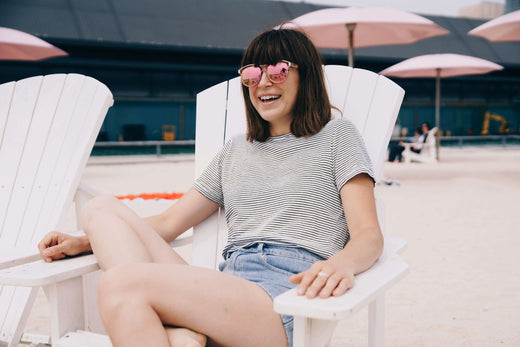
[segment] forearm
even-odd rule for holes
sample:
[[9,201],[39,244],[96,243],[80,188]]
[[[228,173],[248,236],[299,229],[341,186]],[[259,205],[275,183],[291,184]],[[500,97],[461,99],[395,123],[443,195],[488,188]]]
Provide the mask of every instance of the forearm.
[[162,238],[168,242],[172,241],[183,232],[188,229],[182,230],[175,230],[175,227],[171,221],[169,223],[165,216],[161,214],[155,215],[144,218],[145,222],[149,224]]
[[180,199],[164,212],[158,215],[148,217],[144,219],[160,236],[168,242],[172,241],[187,230],[201,222],[219,208],[218,204],[208,199],[191,187],[184,195],[181,199]]
[[378,227],[371,230],[367,230],[352,238],[342,250],[331,257],[332,260],[340,263],[344,268],[349,270],[356,274],[363,272],[372,266],[382,253],[384,244],[384,240]]

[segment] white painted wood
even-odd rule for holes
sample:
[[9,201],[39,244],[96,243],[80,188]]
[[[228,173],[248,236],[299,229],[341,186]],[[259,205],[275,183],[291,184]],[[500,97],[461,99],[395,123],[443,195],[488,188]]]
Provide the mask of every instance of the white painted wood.
[[38,173],[42,155],[44,151],[47,140],[47,134],[52,124],[55,110],[60,98],[66,74],[48,76],[43,79],[34,108],[32,120],[29,128],[22,155],[19,161],[19,167],[14,184],[7,215],[2,229],[8,234],[3,236],[2,242],[7,244],[18,245],[18,239],[22,237],[20,234],[20,229],[33,189],[33,184]]
[[94,272],[90,273],[83,276],[84,294],[85,323],[85,330],[88,331],[103,334],[107,334],[105,327],[103,325],[99,312],[97,308],[97,285],[102,272],[101,270]]
[[87,331],[75,331],[67,334],[58,341],[52,345],[55,347],[112,347],[110,340],[106,335],[95,334]]
[[333,297],[323,300],[318,298],[310,300],[296,294],[296,289],[291,290],[275,298],[274,303],[274,308],[276,312],[289,315],[304,316],[312,318],[330,320],[337,320],[344,319],[356,312],[370,303],[405,276],[408,272],[408,266],[398,255],[394,255],[388,259],[379,260],[368,270],[356,276],[354,288],[349,289],[342,297]]
[[42,76],[23,80],[16,85],[12,98],[10,111],[7,120],[2,143],[0,149],[0,162],[3,163],[0,173],[0,201],[7,202],[0,205],[0,243],[13,246],[15,245],[16,234],[11,233],[4,229],[4,225],[9,204],[11,200],[14,183],[17,175],[28,131],[32,120],[33,112],[40,88]]
[[[31,307],[36,299],[38,288],[19,288],[5,287],[4,285],[1,295],[3,310],[2,322],[0,334],[0,344],[3,342],[7,343],[7,346],[18,346],[17,341],[19,341],[23,334],[23,328],[29,316]],[[24,324],[19,324],[20,322]]]
[[347,118],[354,123],[361,134],[364,135],[366,121],[373,99],[373,93],[375,89],[378,77],[377,74],[367,70],[355,69],[351,73],[350,85],[347,96],[345,107],[343,111],[343,117]]
[[4,269],[0,271],[0,282],[6,285],[31,287],[29,286],[45,286],[54,283],[67,280],[87,274],[100,269],[93,254],[83,256],[70,258],[65,261],[59,261],[48,263],[40,260],[10,268]]
[[383,164],[386,158],[388,145],[391,135],[404,95],[404,90],[384,76],[378,75],[372,95],[372,100],[369,111],[366,117],[363,136],[367,150],[370,155],[374,169],[376,181],[381,179]]
[[242,86],[240,77],[237,77],[229,81],[226,120],[226,125],[225,140],[231,139],[234,136],[241,134],[245,134],[247,130],[247,122],[245,114],[245,106],[243,101]]
[[339,321],[312,319],[305,317],[294,317],[293,345],[299,347],[324,347],[329,345],[333,333]]
[[11,105],[12,95],[14,91],[15,82],[3,83],[5,84],[0,85],[0,145],[3,141],[3,138],[9,112]]
[[325,75],[325,79],[327,90],[331,104],[339,110],[332,110],[334,118],[341,118],[343,115],[343,111],[345,107],[353,69],[352,68],[338,65],[328,65],[324,67]]
[[[227,104],[228,86],[228,82],[223,82],[202,92],[197,95],[196,145],[195,154],[195,166],[196,178],[200,175],[224,143],[225,135]],[[210,268],[214,268],[217,261],[218,229],[220,217],[220,211],[218,211],[194,228],[192,253],[193,265]]]
[[[61,99],[66,100],[58,105],[55,113],[53,123],[48,133],[46,146],[41,158],[41,164],[34,184],[34,188],[21,226],[19,239],[21,244],[32,244],[33,237],[37,238],[42,236],[51,229],[37,229],[38,222],[39,218],[43,218],[50,217],[49,213],[44,212],[46,201],[51,200],[48,197],[51,183],[54,173],[62,176],[58,171],[58,163],[61,150],[74,109],[74,105],[81,92],[82,76],[72,75],[66,79]],[[48,222],[53,222],[57,224],[56,220]]]
[[[32,77],[19,81],[0,85],[0,162],[4,163],[0,172],[0,268],[9,273],[14,268],[21,269],[27,275],[32,273],[22,265],[40,258],[35,245],[44,234],[59,227],[60,221],[68,210],[99,129],[108,109],[113,103],[111,92],[104,85],[91,78],[75,74],[57,74],[53,75]],[[30,288],[4,286],[9,283],[0,281],[0,340],[17,347],[40,283]],[[65,271],[62,275],[51,274],[47,279],[59,280],[64,277],[71,277],[70,272]],[[96,264],[84,271],[92,271]],[[18,281],[10,281],[18,286]]]
[[43,287],[45,293],[47,297],[51,311],[51,340],[56,341],[68,332],[85,329],[85,314],[83,304],[83,285],[81,277],[76,277],[71,279],[50,284]]
[[[370,314],[372,341],[382,341],[380,330],[384,323],[383,313],[381,309],[384,292],[406,275],[409,266],[395,253],[404,248],[405,241],[385,238],[385,248],[383,254],[372,268],[356,276],[356,285],[343,296],[329,298],[325,300],[317,299],[310,300],[296,295],[295,290],[291,290],[274,299],[274,308],[276,312],[294,315],[296,320],[295,333],[295,346],[319,346],[327,344],[337,321],[346,317],[371,304]],[[345,80],[340,87],[344,92],[338,93],[332,92],[331,98],[334,105],[341,108],[344,116],[352,119],[368,144],[369,152],[377,171],[382,164],[379,153],[387,148],[386,136],[390,134],[403,94],[402,90],[392,82],[371,72],[341,67],[326,67],[326,76],[330,91],[335,91],[335,85]],[[196,174],[198,176],[221,147],[226,139],[245,130],[244,112],[239,79],[235,79],[215,86],[199,94],[197,99]],[[44,286],[82,276],[98,269],[95,259],[91,255],[51,264],[39,262],[18,266],[15,270],[5,269],[0,271],[0,283],[15,283],[19,285]],[[221,211],[212,216],[194,230],[193,243],[193,257],[195,265],[215,268],[225,239],[225,225]],[[82,333],[77,332],[59,340],[60,346],[63,340],[85,341]],[[379,145],[371,145],[375,141],[379,141]],[[346,98],[340,95],[346,91]],[[224,237],[218,237],[219,231]],[[97,337],[89,335],[88,339]],[[382,225],[384,220],[380,218]]]
[[369,324],[368,328],[369,332],[368,341],[368,345],[371,347],[384,347],[384,331],[385,319],[384,321],[385,313],[385,295],[381,295],[375,300],[369,304],[369,311],[368,316]]

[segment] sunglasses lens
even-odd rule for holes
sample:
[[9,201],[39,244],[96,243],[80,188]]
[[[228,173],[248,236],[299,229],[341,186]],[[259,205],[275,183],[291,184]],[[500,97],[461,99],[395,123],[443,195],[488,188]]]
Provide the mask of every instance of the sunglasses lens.
[[267,68],[267,72],[269,79],[270,80],[274,83],[281,83],[285,81],[287,79],[289,71],[289,66],[287,63],[283,62],[279,62],[275,65],[269,65]]
[[258,84],[261,78],[262,71],[260,67],[250,66],[241,71],[241,76],[242,82],[245,86],[250,87],[255,85]]

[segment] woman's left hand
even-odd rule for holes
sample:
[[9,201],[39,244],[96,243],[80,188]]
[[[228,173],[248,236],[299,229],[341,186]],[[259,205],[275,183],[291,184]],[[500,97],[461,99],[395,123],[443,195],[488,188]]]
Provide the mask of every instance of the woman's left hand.
[[298,295],[304,295],[308,298],[315,298],[318,294],[320,298],[326,298],[330,296],[340,296],[353,286],[354,282],[354,273],[347,264],[343,264],[332,256],[329,260],[315,262],[308,270],[292,276],[289,278],[292,283],[299,284],[297,291]]

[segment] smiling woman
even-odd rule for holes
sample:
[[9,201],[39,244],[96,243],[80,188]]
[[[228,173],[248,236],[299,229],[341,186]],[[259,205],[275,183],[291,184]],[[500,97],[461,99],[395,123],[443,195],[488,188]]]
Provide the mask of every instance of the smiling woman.
[[[247,136],[249,140],[264,141],[272,135],[271,129],[280,134],[291,132],[296,136],[309,136],[319,131],[331,118],[331,106],[325,88],[321,58],[317,50],[304,33],[293,30],[273,30],[257,37],[253,40],[243,56],[241,72],[243,84],[243,91],[247,114],[248,130]],[[284,82],[274,82],[262,73],[257,83],[244,83],[244,72],[249,72],[248,67],[256,67],[256,79],[258,79],[258,70],[273,74],[276,66],[281,69],[285,68],[284,63],[288,66],[287,74],[283,73],[277,79]],[[273,110],[279,111],[278,118],[272,129],[267,118],[273,117]],[[265,103],[261,102],[260,97],[267,98]],[[278,99],[274,103],[269,99]],[[292,122],[293,115],[297,121]],[[269,69],[269,64],[274,67]]]
[[[161,214],[141,219],[125,204],[111,196],[93,198],[82,211],[82,223],[86,236],[79,239],[59,233],[49,233],[39,245],[42,255],[48,261],[92,250],[104,272],[99,282],[99,311],[114,346],[195,346],[214,345],[237,346],[292,346],[293,317],[273,312],[273,298],[295,286],[299,294],[311,298],[343,295],[353,284],[354,275],[368,269],[382,253],[383,240],[377,219],[373,190],[374,175],[369,157],[356,127],[349,120],[331,120],[331,107],[324,81],[323,67],[318,51],[307,36],[300,32],[281,28],[267,31],[257,36],[245,51],[241,70],[248,127],[246,133],[229,139],[188,191],[175,203]],[[204,220],[221,207],[225,210],[228,236],[219,270],[189,266],[167,243]]]

